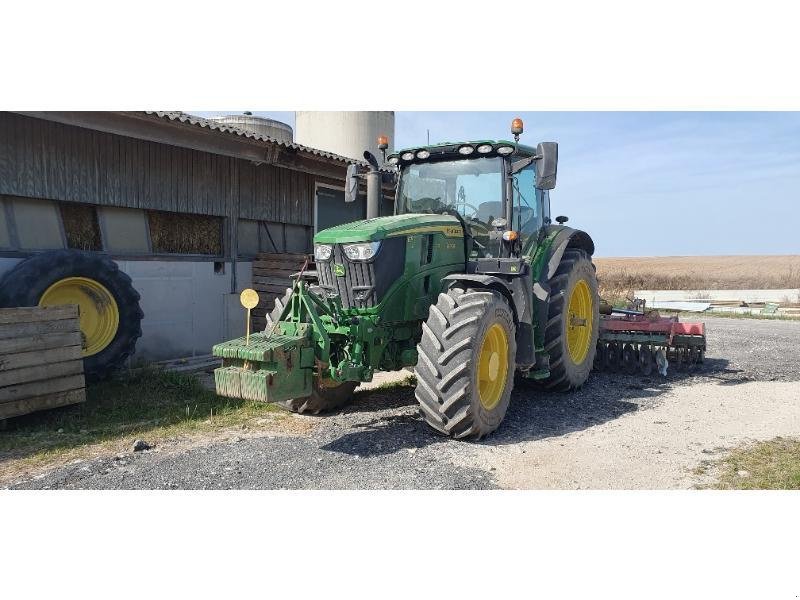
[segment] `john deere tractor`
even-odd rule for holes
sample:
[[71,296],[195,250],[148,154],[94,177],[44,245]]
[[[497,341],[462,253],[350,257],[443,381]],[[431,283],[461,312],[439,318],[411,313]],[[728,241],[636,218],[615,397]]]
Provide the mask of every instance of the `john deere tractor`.
[[215,371],[217,390],[221,395],[280,403],[292,411],[318,413],[347,404],[359,382],[370,381],[376,371],[416,367],[416,395],[422,416],[435,430],[455,438],[479,439],[495,430],[504,419],[515,382],[536,381],[544,389],[566,391],[582,386],[593,365],[599,324],[597,286],[592,258],[594,243],[587,233],[564,226],[565,216],[551,223],[549,193],[556,183],[558,144],[546,141],[534,147],[518,143],[523,124],[516,119],[512,127],[515,141],[482,141],[431,145],[393,153],[382,166],[367,152],[368,172],[364,175],[355,164],[348,173],[348,195],[356,194],[359,179],[367,179],[368,215],[377,211],[381,181],[390,178],[396,185],[395,214],[341,225],[317,233],[314,240],[315,271],[301,272],[283,298],[277,301],[265,332],[217,345],[214,354],[223,358],[223,366]]

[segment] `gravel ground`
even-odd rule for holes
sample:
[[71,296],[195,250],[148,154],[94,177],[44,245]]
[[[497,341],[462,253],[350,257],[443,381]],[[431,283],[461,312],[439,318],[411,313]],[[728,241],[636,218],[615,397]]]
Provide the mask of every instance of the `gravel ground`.
[[666,378],[594,373],[582,390],[571,394],[550,394],[526,388],[515,390],[506,420],[496,433],[478,444],[450,441],[434,434],[419,417],[411,388],[364,391],[348,409],[324,418],[294,417],[313,420],[311,434],[303,436],[277,435],[243,438],[234,434],[224,442],[174,451],[167,448],[76,463],[16,484],[15,488],[183,489],[242,488],[273,489],[437,489],[536,488],[578,489],[687,488],[705,483],[693,470],[702,463],[719,458],[724,452],[743,443],[783,435],[800,435],[800,322],[706,318],[709,349],[705,363],[697,373],[673,372]]

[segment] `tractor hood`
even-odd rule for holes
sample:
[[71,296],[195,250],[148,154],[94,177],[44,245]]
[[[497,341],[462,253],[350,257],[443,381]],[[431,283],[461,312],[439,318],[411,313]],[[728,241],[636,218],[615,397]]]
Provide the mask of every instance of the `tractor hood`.
[[363,242],[378,241],[390,237],[423,233],[434,233],[439,232],[448,237],[463,237],[463,230],[457,218],[449,215],[411,213],[407,214],[383,217],[358,221],[337,226],[318,232],[314,238],[314,242],[326,244]]

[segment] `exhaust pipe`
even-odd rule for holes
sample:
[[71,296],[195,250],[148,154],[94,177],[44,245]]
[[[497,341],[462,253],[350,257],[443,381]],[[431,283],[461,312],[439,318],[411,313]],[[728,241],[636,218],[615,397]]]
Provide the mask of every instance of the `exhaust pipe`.
[[364,151],[364,159],[369,163],[369,168],[366,175],[367,189],[367,198],[366,215],[367,219],[379,218],[382,199],[382,177],[377,160],[373,154],[368,151]]

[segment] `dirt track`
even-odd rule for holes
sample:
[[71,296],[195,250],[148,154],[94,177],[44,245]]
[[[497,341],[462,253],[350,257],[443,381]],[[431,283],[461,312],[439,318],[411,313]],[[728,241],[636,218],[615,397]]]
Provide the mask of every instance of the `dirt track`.
[[709,349],[705,366],[697,373],[672,372],[667,379],[594,373],[583,390],[568,395],[516,390],[505,423],[493,436],[478,444],[453,442],[433,434],[418,416],[412,389],[365,392],[346,410],[325,418],[295,417],[311,425],[309,435],[274,434],[243,439],[239,436],[182,451],[159,451],[87,461],[19,482],[16,487],[35,488],[538,488],[576,489],[685,488],[706,483],[693,473],[701,463],[719,458],[725,451],[748,441],[800,435],[800,322],[708,319]]

